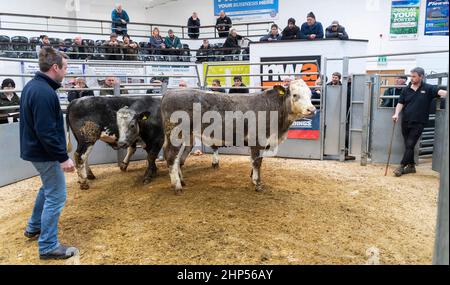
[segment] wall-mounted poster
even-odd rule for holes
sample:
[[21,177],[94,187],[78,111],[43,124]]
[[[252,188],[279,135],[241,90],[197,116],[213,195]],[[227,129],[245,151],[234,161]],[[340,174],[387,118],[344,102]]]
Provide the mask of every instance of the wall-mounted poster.
[[425,20],[425,25],[424,34],[427,36],[449,36],[449,25],[448,27],[449,19],[449,0],[427,0]]
[[236,22],[243,21],[247,22],[251,21],[255,21],[274,20],[278,18],[278,14],[279,0],[214,0],[214,12],[215,16],[219,16],[219,12],[223,10],[226,14]]
[[390,36],[390,40],[409,40],[418,38],[418,26],[420,11],[420,0],[392,0],[391,11]]

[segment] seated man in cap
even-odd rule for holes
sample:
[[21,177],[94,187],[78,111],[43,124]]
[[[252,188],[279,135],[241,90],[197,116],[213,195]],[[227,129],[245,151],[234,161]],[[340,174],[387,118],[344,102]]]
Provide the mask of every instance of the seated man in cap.
[[106,50],[106,54],[105,58],[108,60],[122,60],[122,54],[121,45],[117,39],[117,34],[113,33],[110,36],[110,40],[105,42],[104,47],[105,45]]
[[349,38],[347,33],[346,32],[344,27],[340,25],[339,26],[339,22],[335,20],[336,21],[333,21],[331,25],[326,28],[326,38],[332,38],[344,40],[348,40]]
[[303,23],[299,32],[298,38],[303,39],[313,40],[318,39],[323,39],[324,35],[323,31],[323,27],[321,23],[316,21],[315,15],[311,12],[307,14],[307,22]]
[[300,31],[299,27],[295,25],[296,22],[294,18],[289,18],[288,21],[288,26],[286,26],[282,32],[282,35],[281,40],[290,40],[298,38],[298,35]]

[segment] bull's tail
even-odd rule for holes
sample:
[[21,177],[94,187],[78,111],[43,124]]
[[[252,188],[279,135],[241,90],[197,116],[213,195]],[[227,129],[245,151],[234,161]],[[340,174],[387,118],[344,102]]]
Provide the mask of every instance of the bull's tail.
[[72,146],[70,136],[70,132],[69,115],[69,105],[66,110],[66,139],[67,147],[66,145],[67,151],[67,153],[70,153],[72,150]]

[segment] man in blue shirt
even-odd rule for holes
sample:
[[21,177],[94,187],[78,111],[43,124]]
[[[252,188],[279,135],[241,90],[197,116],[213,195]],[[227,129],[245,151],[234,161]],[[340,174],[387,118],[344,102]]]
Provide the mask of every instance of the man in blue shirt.
[[115,9],[112,12],[112,16],[111,14],[112,20],[112,33],[116,33],[118,35],[123,35],[127,34],[127,25],[130,21],[129,17],[126,11],[122,9],[122,4],[117,4]]
[[20,155],[23,160],[30,161],[38,172],[42,182],[42,186],[38,192],[32,214],[24,234],[28,238],[38,237],[39,253],[41,259],[66,259],[72,256],[77,252],[76,248],[61,245],[58,240],[58,221],[66,200],[66,186],[64,172],[74,172],[74,164],[67,154],[63,115],[61,110],[58,96],[55,90],[61,87],[61,83],[67,71],[67,56],[51,47],[45,47],[40,50],[39,57],[39,66],[40,70],[31,81],[27,83],[22,92],[20,108]]
[[311,12],[307,14],[307,22],[303,23],[300,30],[298,35],[297,38],[302,39],[314,40],[317,39],[323,39],[324,36],[323,27],[321,23],[316,21],[315,15]]

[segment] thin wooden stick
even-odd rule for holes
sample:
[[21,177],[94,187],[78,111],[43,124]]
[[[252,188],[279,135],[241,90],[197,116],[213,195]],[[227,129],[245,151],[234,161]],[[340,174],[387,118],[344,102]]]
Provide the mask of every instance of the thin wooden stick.
[[396,122],[398,121],[394,121],[393,125],[391,138],[388,151],[388,158],[385,170],[384,176],[388,175],[387,174],[388,169],[390,161],[392,147],[393,139],[395,130]]

